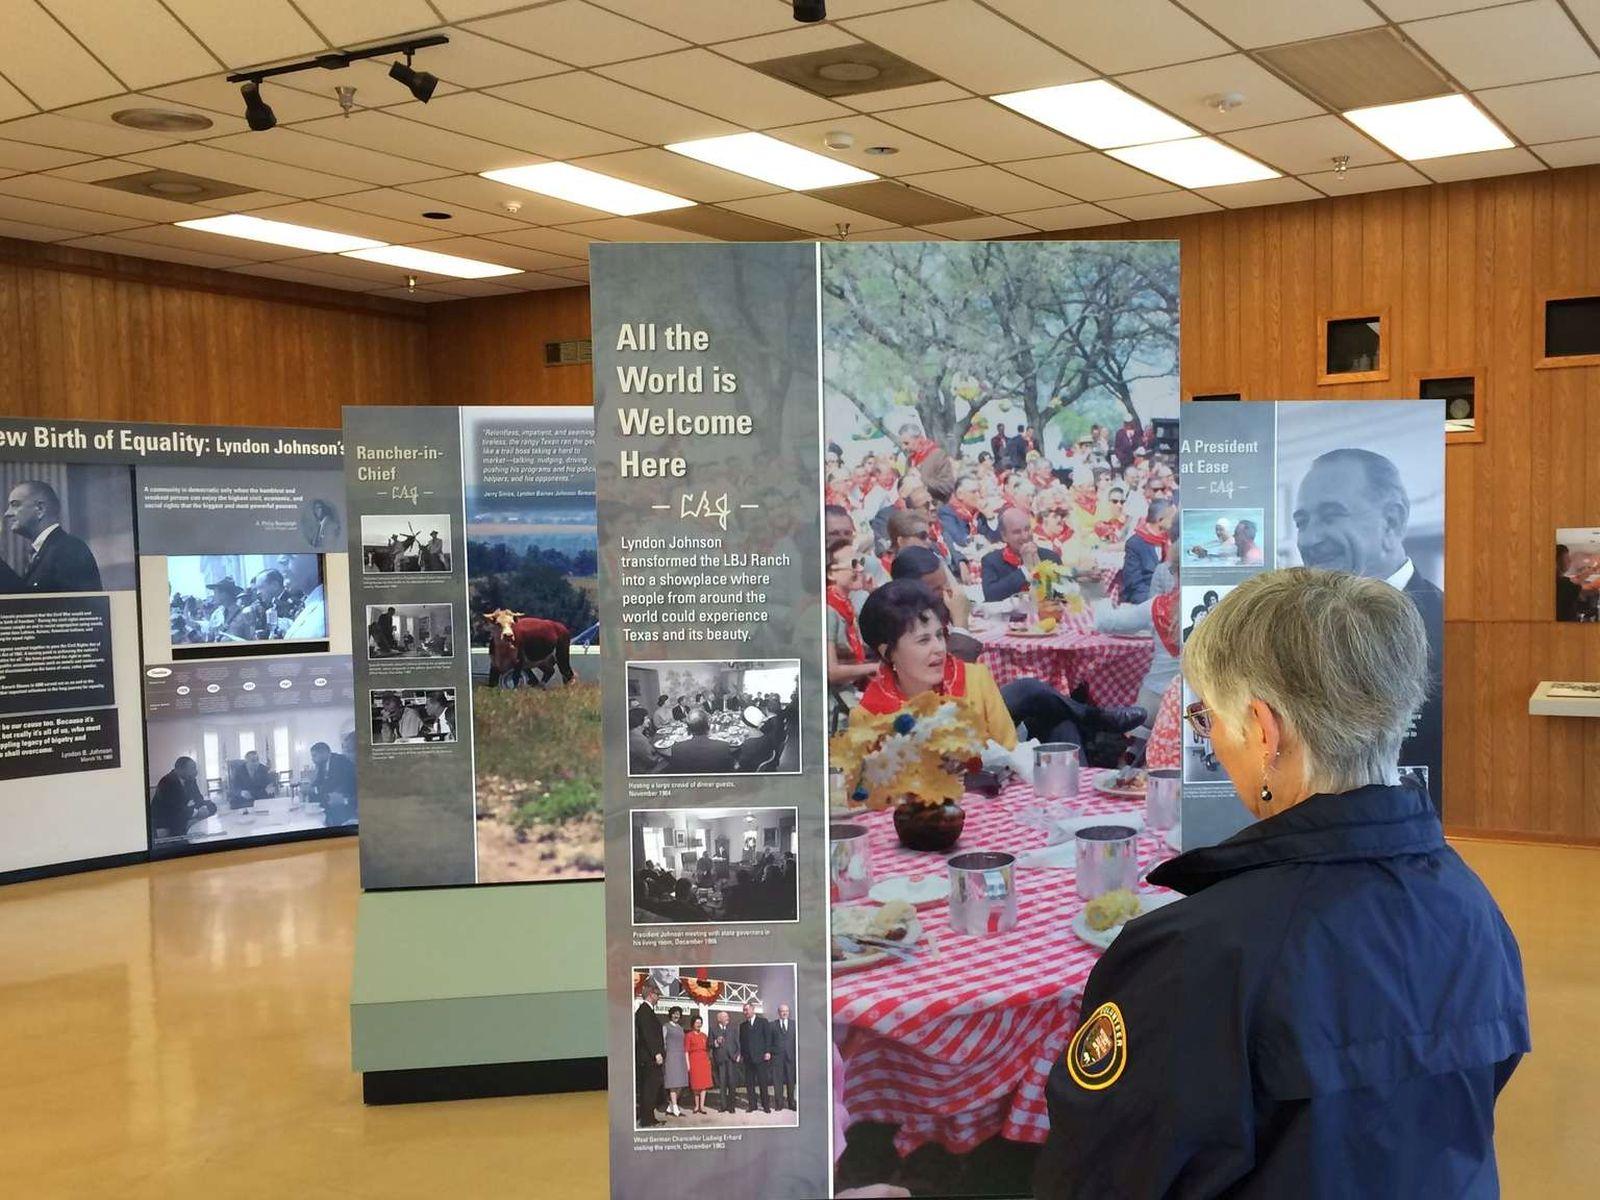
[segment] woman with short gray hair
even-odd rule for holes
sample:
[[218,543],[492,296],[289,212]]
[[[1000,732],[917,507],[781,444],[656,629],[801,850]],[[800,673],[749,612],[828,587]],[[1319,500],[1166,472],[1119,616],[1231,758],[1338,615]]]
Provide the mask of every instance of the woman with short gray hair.
[[1515,940],[1482,883],[1448,846],[1427,792],[1401,780],[1397,755],[1408,726],[1425,700],[1427,649],[1423,623],[1408,595],[1384,582],[1331,571],[1299,568],[1259,573],[1232,590],[1193,632],[1183,652],[1183,672],[1196,697],[1185,716],[1213,748],[1255,823],[1219,845],[1190,850],[1152,870],[1148,880],[1187,897],[1129,922],[1090,975],[1076,1028],[1051,1074],[1047,1093],[1051,1128],[1035,1177],[1037,1197],[1497,1197],[1493,1132],[1495,1098],[1530,1045],[1520,957]]

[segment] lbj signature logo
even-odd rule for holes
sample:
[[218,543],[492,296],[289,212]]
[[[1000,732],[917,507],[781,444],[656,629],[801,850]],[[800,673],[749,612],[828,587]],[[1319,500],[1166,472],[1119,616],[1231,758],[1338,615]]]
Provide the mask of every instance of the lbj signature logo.
[[726,531],[730,508],[728,497],[726,493],[714,498],[707,492],[703,492],[697,497],[691,494],[682,494],[680,500],[680,519],[709,519],[717,522],[722,530]]

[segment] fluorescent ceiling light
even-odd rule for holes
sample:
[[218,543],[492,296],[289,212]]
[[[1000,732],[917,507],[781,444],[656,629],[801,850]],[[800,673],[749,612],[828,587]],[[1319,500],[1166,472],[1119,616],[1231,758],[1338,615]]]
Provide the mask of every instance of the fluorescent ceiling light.
[[1344,114],[1347,119],[1403,159],[1414,161],[1446,156],[1511,148],[1514,142],[1466,96],[1457,94],[1410,102],[1355,109]]
[[181,227],[261,242],[291,247],[313,252],[332,253],[359,251],[382,246],[382,242],[299,225],[240,214],[228,214],[209,218],[185,220],[175,223]]
[[511,186],[617,215],[625,216],[694,206],[694,201],[566,163],[549,162],[539,164],[482,172],[482,177]]
[[1213,187],[1279,178],[1280,172],[1210,137],[1197,137],[1173,141],[1109,150],[1108,155],[1148,173],[1190,189]]
[[666,145],[667,150],[737,173],[796,191],[870,181],[880,176],[759,133],[744,133]]
[[1195,137],[1198,131],[1145,101],[1102,79],[993,96],[995,101],[1092,147],[1104,149]]
[[380,244],[374,248],[346,251],[343,256],[439,275],[468,279],[479,279],[522,273],[519,269],[411,247]]

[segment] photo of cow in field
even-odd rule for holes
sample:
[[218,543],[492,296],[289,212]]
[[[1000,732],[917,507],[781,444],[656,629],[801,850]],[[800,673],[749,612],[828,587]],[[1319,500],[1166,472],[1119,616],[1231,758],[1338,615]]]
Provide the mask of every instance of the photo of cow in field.
[[502,608],[480,614],[481,624],[489,636],[489,686],[513,688],[536,682],[546,687],[559,670],[564,685],[571,684],[575,677],[570,658],[572,631],[563,623]]

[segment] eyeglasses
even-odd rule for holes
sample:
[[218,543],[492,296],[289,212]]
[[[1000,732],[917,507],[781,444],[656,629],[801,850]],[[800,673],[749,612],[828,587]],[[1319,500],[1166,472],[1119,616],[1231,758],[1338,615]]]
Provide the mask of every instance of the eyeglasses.
[[1196,736],[1202,739],[1209,739],[1212,732],[1212,713],[1203,701],[1195,701],[1187,706],[1184,711],[1184,716]]

